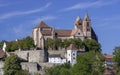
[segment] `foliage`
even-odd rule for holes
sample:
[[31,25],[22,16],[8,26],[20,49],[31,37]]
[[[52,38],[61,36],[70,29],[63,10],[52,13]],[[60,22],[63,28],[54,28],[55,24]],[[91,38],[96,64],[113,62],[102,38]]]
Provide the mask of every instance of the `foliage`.
[[77,63],[73,66],[72,71],[72,75],[102,75],[104,70],[103,63],[104,65],[103,61],[104,63],[104,59],[100,53],[96,53],[92,51],[89,52],[84,54],[79,55],[77,58]]
[[7,41],[3,40],[0,42],[0,48],[2,48],[4,43],[5,42]]
[[46,49],[50,48],[54,49],[63,48],[67,49],[68,46],[70,46],[70,44],[74,44],[77,49],[85,48],[87,50],[85,51],[90,51],[101,52],[101,46],[97,41],[90,39],[85,39],[83,42],[80,38],[70,39],[66,39],[62,40],[58,38],[54,39],[48,38],[45,42],[45,48],[48,48]]
[[101,45],[96,41],[92,39],[85,39],[83,42],[85,47],[87,51],[90,51],[101,52]]
[[25,50],[23,49],[27,49],[34,48],[35,47],[33,39],[29,36],[27,36],[27,37],[22,39],[22,40],[15,41],[11,41],[8,45],[7,44],[6,51],[10,51],[8,52],[18,50],[19,48]]
[[120,49],[116,49],[118,50],[115,50],[114,54],[113,52],[114,56],[113,59],[115,63],[115,67],[116,71],[120,73]]
[[48,69],[45,71],[45,75],[103,75],[104,69],[104,65],[103,67],[104,63],[104,58],[102,54],[98,52],[91,51],[84,54],[80,54],[82,55],[77,56],[77,63],[71,67],[69,64],[65,64],[57,66],[52,67]]
[[5,61],[4,68],[4,75],[15,75],[15,73],[19,71],[20,70],[21,70],[20,60],[19,59],[17,55],[12,55],[8,57],[7,57]]
[[16,71],[15,75],[29,75],[29,72],[25,70],[18,70],[20,71]]
[[46,69],[45,71],[45,75],[71,75],[70,68],[71,68],[70,64],[61,64],[63,65],[59,65]]

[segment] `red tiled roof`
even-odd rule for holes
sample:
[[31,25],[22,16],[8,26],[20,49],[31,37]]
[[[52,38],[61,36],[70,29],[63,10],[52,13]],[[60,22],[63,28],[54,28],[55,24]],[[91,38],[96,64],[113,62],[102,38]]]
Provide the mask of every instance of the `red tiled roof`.
[[104,74],[105,75],[112,75],[116,73],[116,71],[114,70],[109,69],[105,69]]
[[107,54],[103,56],[107,59],[112,59],[113,57],[113,55],[107,55]]
[[51,30],[45,30],[41,31],[42,35],[51,35],[52,34]]
[[1,51],[0,52],[0,58],[3,58],[5,56],[5,52]]
[[74,44],[70,44],[70,46],[66,49],[69,50],[76,50],[76,46],[75,48]]
[[55,32],[56,32],[58,36],[70,36],[72,31],[73,30],[55,30]]
[[36,28],[46,27],[50,27],[42,21],[41,21],[39,25],[36,26]]

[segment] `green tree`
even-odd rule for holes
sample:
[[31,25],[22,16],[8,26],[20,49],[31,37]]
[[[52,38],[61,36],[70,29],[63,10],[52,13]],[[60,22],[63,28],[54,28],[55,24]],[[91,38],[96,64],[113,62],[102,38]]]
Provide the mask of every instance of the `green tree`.
[[12,55],[8,57],[7,57],[5,61],[4,68],[4,75],[15,75],[15,73],[21,70],[20,60],[17,55]]
[[35,47],[34,42],[34,41],[30,36],[26,36],[28,37],[22,39],[21,42],[22,40],[22,46],[20,47],[24,47],[21,49],[27,49],[34,48]]
[[64,44],[64,48],[67,49],[67,48],[71,43],[69,39],[65,39],[63,43]]
[[118,49],[117,47],[117,51],[115,46],[115,50],[114,48],[115,52],[113,53],[114,55],[113,59],[115,63],[114,69],[115,68],[118,74],[119,72],[120,74],[120,48]]
[[75,47],[78,49],[80,49],[84,47],[81,39],[79,38],[75,38],[74,41]]
[[6,51],[11,52],[9,51],[14,51],[19,49],[18,42],[17,41],[13,41],[9,43],[6,48]]
[[56,49],[63,47],[62,46],[62,40],[58,38],[54,39],[54,44]]
[[77,62],[73,67],[71,70],[72,70],[72,75],[102,75],[104,70],[104,66],[103,68],[104,63],[104,59],[101,54],[93,52],[94,51],[90,51],[90,52],[83,54],[79,55],[77,58]]
[[92,39],[85,39],[83,42],[85,47],[87,51],[90,51],[101,52],[101,45],[96,41]]
[[54,40],[50,38],[48,38],[45,42],[45,48],[48,48],[46,49],[51,48],[53,49],[54,47]]
[[4,42],[8,42],[4,40],[3,39],[0,43],[0,48],[2,48],[4,43]]
[[70,64],[61,64],[63,65],[59,65],[46,69],[45,74],[46,75],[71,75],[70,68],[71,68]]

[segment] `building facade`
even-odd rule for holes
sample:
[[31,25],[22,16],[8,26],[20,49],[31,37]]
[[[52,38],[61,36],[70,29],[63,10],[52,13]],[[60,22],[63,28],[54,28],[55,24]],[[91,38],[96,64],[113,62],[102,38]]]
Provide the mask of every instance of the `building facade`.
[[60,29],[62,30],[56,29],[54,28],[49,26],[42,21],[41,20],[40,24],[35,27],[32,32],[32,36],[35,44],[38,48],[44,49],[45,40],[48,38],[53,38],[51,39],[57,38],[61,38],[63,41],[63,39],[67,39],[74,38],[72,39],[76,38],[80,38],[82,40],[86,39],[84,38],[93,39],[97,41],[97,37],[92,27],[91,26],[91,21],[87,13],[86,14],[83,20],[82,18],[81,20],[80,16],[77,17],[74,23],[74,29],[70,30],[64,30]]

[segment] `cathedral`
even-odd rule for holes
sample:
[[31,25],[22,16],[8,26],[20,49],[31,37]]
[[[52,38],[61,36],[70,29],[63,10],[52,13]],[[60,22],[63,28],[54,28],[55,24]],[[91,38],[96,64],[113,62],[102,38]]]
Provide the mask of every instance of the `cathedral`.
[[87,39],[85,38],[89,39],[93,39],[97,41],[97,37],[91,25],[91,21],[88,15],[88,13],[86,13],[83,20],[82,18],[81,20],[80,16],[77,17],[74,23],[74,28],[71,30],[66,30],[68,29],[64,30],[60,29],[56,29],[47,25],[45,22],[41,21],[40,24],[39,24],[33,29],[32,34],[33,39],[35,44],[38,48],[44,49],[44,44],[46,39],[49,38],[56,39],[54,38],[67,39],[74,38],[72,39],[76,38],[80,38],[82,40]]

